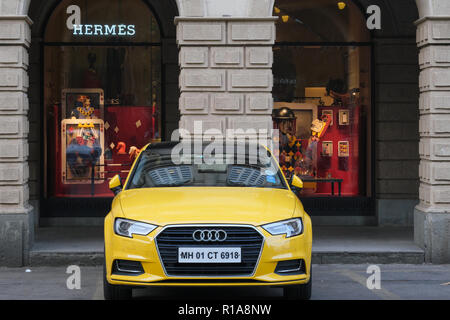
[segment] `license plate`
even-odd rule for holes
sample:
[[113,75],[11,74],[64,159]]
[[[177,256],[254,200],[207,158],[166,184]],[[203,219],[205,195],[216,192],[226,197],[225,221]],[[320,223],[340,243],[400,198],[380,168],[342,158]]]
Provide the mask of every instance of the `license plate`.
[[181,263],[241,263],[241,248],[198,248],[180,247],[178,250],[178,262]]

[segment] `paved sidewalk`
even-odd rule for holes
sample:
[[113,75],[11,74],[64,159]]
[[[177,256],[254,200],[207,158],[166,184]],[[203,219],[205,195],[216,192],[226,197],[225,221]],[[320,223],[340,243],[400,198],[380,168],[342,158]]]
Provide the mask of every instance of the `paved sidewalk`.
[[[367,286],[367,280],[372,275],[367,273],[367,265],[313,265],[313,283],[312,300],[450,300],[450,265],[407,265],[379,265],[380,271],[380,289],[370,290]],[[76,299],[89,300],[98,300],[103,299],[103,282],[101,266],[85,266],[80,268],[81,289],[69,290],[66,284],[70,274],[65,273],[67,266],[53,267],[0,268],[0,299],[23,300],[72,300]],[[213,301],[221,302],[229,300],[282,300],[282,289],[265,287],[261,288],[194,288],[151,288],[134,290],[133,299],[170,300],[193,300],[198,302]]]
[[[400,227],[327,227],[314,227],[313,252],[313,263],[320,264],[342,263],[347,264],[379,263],[388,264],[392,263],[419,264],[424,263],[424,251],[413,243],[413,229]],[[103,227],[80,227],[60,228],[52,227],[50,228],[42,228],[37,231],[35,241],[30,258],[32,266],[53,266],[73,264],[84,265],[101,265],[103,260]]]
[[419,264],[424,262],[424,251],[414,243],[414,232],[412,227],[362,227],[358,226],[346,227],[324,227],[317,227],[313,229],[313,263],[321,264],[340,263],[400,263]]

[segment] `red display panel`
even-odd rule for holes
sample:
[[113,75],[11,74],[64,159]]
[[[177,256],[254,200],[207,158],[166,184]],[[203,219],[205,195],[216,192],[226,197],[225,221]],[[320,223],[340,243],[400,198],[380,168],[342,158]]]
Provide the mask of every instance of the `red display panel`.
[[49,191],[52,196],[59,197],[112,197],[113,195],[108,186],[109,181],[114,175],[119,174],[124,182],[128,175],[134,158],[129,156],[130,148],[133,146],[140,149],[153,140],[158,134],[158,128],[155,115],[156,111],[156,106],[107,106],[105,110],[104,128],[105,140],[103,153],[104,157],[104,173],[102,179],[103,183],[92,183],[89,180],[82,184],[67,184],[63,183],[62,174],[61,133],[61,121],[60,106],[56,105],[52,107],[53,119],[49,124],[48,133],[50,136],[48,148],[48,165],[49,179],[54,182],[49,184]]
[[[108,128],[105,131],[105,139],[106,143],[105,147],[111,149],[113,159],[116,159],[123,152],[123,146],[122,141],[125,145],[125,153],[128,154],[129,148],[133,146],[137,147],[139,149],[143,147],[153,139],[158,130],[156,125],[154,116],[152,116],[153,112],[152,107],[148,106],[126,107],[128,106],[111,106],[106,107],[105,124]],[[122,152],[119,152],[121,147],[122,148]]]
[[[343,179],[342,186],[342,196],[355,196],[360,194],[360,144],[361,122],[360,118],[361,108],[358,106],[342,106],[336,105],[332,106],[319,106],[318,111],[319,116],[332,110],[333,122],[319,142],[317,150],[318,154],[318,170],[317,174],[318,178],[326,178]],[[317,183],[317,194],[331,194],[331,183]],[[323,155],[329,153],[329,148],[332,148],[332,156]],[[337,186],[335,186],[335,192],[337,192]]]

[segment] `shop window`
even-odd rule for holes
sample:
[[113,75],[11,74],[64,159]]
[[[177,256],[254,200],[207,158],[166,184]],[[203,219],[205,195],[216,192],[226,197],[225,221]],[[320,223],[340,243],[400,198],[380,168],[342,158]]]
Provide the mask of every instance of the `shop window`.
[[[43,96],[45,132],[45,169],[46,179],[45,192],[48,197],[112,197],[107,184],[116,173],[125,178],[135,157],[147,143],[161,141],[161,58],[160,31],[156,20],[148,6],[142,0],[99,0],[93,1],[71,0],[61,2],[51,16],[46,29],[44,44],[44,92]],[[80,23],[74,26],[72,22]]]
[[370,34],[366,28],[363,14],[357,6],[350,1],[346,1],[344,6],[338,6],[335,0],[308,1],[276,0],[274,14],[280,17],[277,23],[277,42],[274,48],[274,63],[273,67],[274,81],[274,127],[281,130],[279,157],[282,168],[288,178],[297,173],[304,181],[305,188],[299,194],[303,197],[363,197],[371,195],[371,116],[372,112],[371,89],[371,51]]

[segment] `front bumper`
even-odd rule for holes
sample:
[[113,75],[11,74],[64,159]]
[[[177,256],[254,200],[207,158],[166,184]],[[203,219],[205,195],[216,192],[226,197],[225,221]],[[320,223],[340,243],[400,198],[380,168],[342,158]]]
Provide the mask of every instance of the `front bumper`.
[[[110,284],[119,285],[142,286],[282,286],[307,283],[310,278],[311,254],[311,235],[306,231],[301,235],[287,239],[283,236],[272,236],[260,227],[256,228],[264,237],[263,247],[258,262],[252,275],[242,276],[171,276],[167,275],[160,258],[155,239],[164,228],[159,227],[147,236],[136,236],[129,238],[118,236],[113,231],[113,218],[109,214],[105,220],[105,253],[106,275],[107,280]],[[112,265],[115,260],[129,260],[141,262],[144,272],[139,275],[126,275],[112,274]],[[279,261],[291,260],[302,259],[305,264],[305,273],[293,275],[281,275],[274,272]]]

